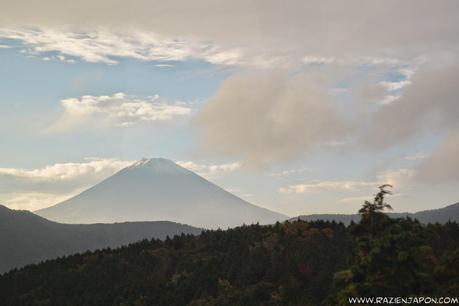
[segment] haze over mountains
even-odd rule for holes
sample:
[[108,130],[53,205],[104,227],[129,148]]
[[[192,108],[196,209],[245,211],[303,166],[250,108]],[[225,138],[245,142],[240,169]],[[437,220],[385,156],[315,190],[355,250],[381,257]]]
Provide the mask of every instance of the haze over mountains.
[[165,220],[182,223],[204,228],[225,228],[254,223],[268,224],[286,220],[287,216],[253,205],[226,191],[191,171],[179,166],[170,160],[159,158],[154,159],[143,159],[124,169],[91,188],[72,198],[54,206],[36,211],[37,214],[50,220],[65,223],[106,223],[130,221],[154,221]]
[[[457,203],[438,209],[420,211],[415,213],[387,213],[390,217],[394,218],[398,218],[409,217],[413,219],[416,219],[423,223],[445,223],[451,221],[459,222],[459,203]],[[308,221],[323,220],[330,221],[341,222],[348,225],[351,221],[358,222],[361,217],[357,214],[313,214],[311,215],[303,215],[290,219],[293,220],[300,219],[304,221]]]
[[88,225],[70,224],[61,224],[50,221],[27,211],[12,210],[0,205],[0,274],[14,268],[66,255],[109,247],[117,247],[145,239],[157,238],[162,239],[183,233],[188,234],[199,234],[202,230],[189,226],[167,221],[147,222],[132,222],[112,224],[92,224]]

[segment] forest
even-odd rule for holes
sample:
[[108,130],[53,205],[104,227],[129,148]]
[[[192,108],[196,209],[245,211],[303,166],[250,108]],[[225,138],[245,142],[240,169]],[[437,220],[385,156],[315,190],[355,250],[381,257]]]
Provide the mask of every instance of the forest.
[[112,305],[123,306],[160,305],[221,306],[257,305],[349,305],[348,297],[397,296],[403,297],[416,296],[456,296],[459,292],[459,225],[453,221],[443,224],[422,224],[416,220],[408,218],[390,218],[383,212],[391,207],[385,202],[386,188],[382,186],[372,202],[366,201],[359,213],[362,219],[347,226],[341,223],[323,221],[307,222],[299,220],[264,226],[256,224],[242,226],[226,230],[209,230],[197,235],[179,235],[163,240],[145,240],[116,249],[105,249],[73,255],[11,271],[0,276],[0,305],[61,305]]

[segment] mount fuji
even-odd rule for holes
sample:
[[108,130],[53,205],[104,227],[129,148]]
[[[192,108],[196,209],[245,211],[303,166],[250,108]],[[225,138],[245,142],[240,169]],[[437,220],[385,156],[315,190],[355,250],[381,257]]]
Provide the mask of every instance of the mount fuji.
[[217,186],[191,171],[184,168],[169,160],[161,158],[143,159],[121,170],[98,184],[76,196],[54,206],[36,211],[35,213],[47,219],[63,223],[107,223],[133,221],[157,221],[164,220],[182,223],[204,228],[225,228],[254,223],[267,224],[287,220],[287,216],[257,206],[249,203]]

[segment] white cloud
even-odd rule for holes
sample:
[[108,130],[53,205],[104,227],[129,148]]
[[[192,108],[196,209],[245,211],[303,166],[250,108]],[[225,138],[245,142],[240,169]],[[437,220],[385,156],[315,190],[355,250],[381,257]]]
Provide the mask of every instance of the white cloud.
[[113,159],[95,159],[80,163],[59,163],[40,168],[30,170],[14,168],[0,168],[0,176],[10,176],[23,179],[28,179],[40,181],[55,181],[70,180],[82,176],[90,174],[97,174],[115,171],[125,167],[132,163],[132,161],[124,161]]
[[399,190],[400,190],[412,183],[412,179],[414,175],[414,170],[410,169],[399,169],[395,170],[387,170],[378,174],[374,180],[366,181],[343,180],[333,181],[331,180],[290,185],[279,189],[279,193],[290,194],[314,193],[327,192],[359,192],[364,191],[369,194],[379,186],[383,184],[390,184],[394,186]]
[[0,193],[6,199],[5,204],[13,208],[34,210],[55,204],[72,196],[112,175],[116,172],[132,164],[134,162],[116,159],[109,159],[89,158],[84,161],[79,163],[58,163],[35,169],[7,168],[0,168]]
[[399,90],[411,84],[411,81],[409,80],[401,80],[403,81],[393,82],[383,81],[380,83],[386,90],[390,91],[394,91]]
[[216,175],[220,175],[224,173],[233,172],[242,168],[242,163],[238,162],[227,163],[221,164],[206,164],[198,163],[191,161],[177,161],[177,164],[191,171],[195,172],[200,175],[204,176],[208,178],[212,178]]
[[[401,75],[405,77],[406,80],[410,80],[411,78],[414,74],[416,70],[416,68],[415,67],[411,67],[409,68],[406,67],[398,69],[398,71]],[[418,60],[418,65],[422,64],[421,63],[420,64]]]
[[[20,51],[32,57],[41,57],[48,60],[53,59],[71,63],[78,59],[92,63],[117,64],[122,58],[130,58],[142,61],[157,61],[166,63],[157,65],[164,68],[167,62],[199,59],[212,64],[228,66],[240,66],[256,68],[291,68],[302,64],[307,65],[358,65],[395,66],[402,64],[400,60],[392,57],[362,56],[336,56],[340,58],[315,55],[300,56],[300,51],[286,50],[280,50],[276,47],[268,48],[255,44],[226,44],[203,38],[199,39],[196,35],[178,36],[139,29],[128,32],[117,28],[97,27],[97,29],[88,30],[84,29],[72,30],[61,27],[36,26],[32,27],[17,26],[0,28],[0,37],[21,42],[27,48]],[[57,52],[54,56],[49,55],[50,52]]]
[[326,192],[335,191],[343,191],[347,192],[354,191],[359,191],[364,189],[373,188],[380,186],[375,182],[351,181],[324,181],[320,182],[314,182],[310,183],[300,184],[291,185],[287,187],[278,189],[280,193],[289,194]]
[[40,168],[32,169],[10,168],[0,168],[0,192],[19,192],[40,190],[45,191],[49,190],[54,191],[63,191],[67,192],[81,187],[90,185],[109,176],[115,172],[131,164],[133,161],[126,161],[115,159],[92,159],[79,163],[58,163]]
[[268,176],[275,177],[285,177],[303,173],[309,170],[305,168],[301,168],[303,169],[288,169],[276,172],[269,173]]
[[33,211],[51,206],[52,205],[57,204],[66,200],[78,194],[78,192],[67,194],[55,194],[51,193],[31,192],[25,193],[12,193],[6,195],[7,199],[4,203],[7,206],[12,209],[28,210]]
[[302,58],[302,62],[307,65],[320,65],[331,64],[337,61],[335,58],[318,56],[306,56]]
[[356,196],[352,197],[348,197],[342,198],[337,201],[337,203],[342,204],[350,204],[363,203],[366,201],[371,199],[371,197],[369,196]]
[[174,65],[168,64],[156,64],[155,67],[162,68],[169,68],[174,67]]
[[386,95],[381,102],[381,104],[385,105],[390,104],[399,99],[401,97],[397,95]]
[[399,59],[392,57],[369,56],[368,56],[365,57],[356,61],[357,63],[365,65],[376,65],[393,66],[395,67],[401,64],[401,62]]
[[116,64],[119,58],[132,58],[144,61],[179,61],[196,58],[205,60],[213,64],[234,65],[239,61],[242,53],[238,50],[227,49],[223,50],[215,45],[191,41],[181,38],[167,38],[157,34],[134,31],[125,34],[106,30],[99,30],[88,32],[77,32],[46,28],[5,28],[0,30],[0,37],[17,40],[30,47],[30,52],[35,55],[50,52],[58,52],[57,59],[63,61],[74,61],[66,57],[80,58],[85,61],[95,63],[100,62],[110,64]]
[[155,95],[150,97],[140,98],[122,93],[116,93],[110,96],[94,96],[86,95],[79,98],[70,98],[62,100],[61,104],[64,109],[63,115],[47,129],[50,131],[59,131],[69,129],[83,124],[97,116],[98,122],[111,123],[120,126],[129,126],[140,122],[155,121],[163,121],[170,120],[176,117],[190,115],[191,109],[182,103],[169,104],[160,100],[159,96]]

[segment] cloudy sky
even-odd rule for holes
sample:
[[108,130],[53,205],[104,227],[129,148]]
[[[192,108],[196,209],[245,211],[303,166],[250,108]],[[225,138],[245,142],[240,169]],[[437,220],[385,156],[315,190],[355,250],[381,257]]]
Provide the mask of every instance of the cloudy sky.
[[459,24],[459,2],[454,0],[314,1],[224,1],[214,0],[192,1],[103,0],[57,1],[0,1],[0,202],[12,208],[35,210],[55,204],[93,185],[136,160],[146,157],[167,157],[196,172],[250,202],[290,215],[317,213],[351,213],[375,193],[378,183],[392,183],[395,188],[391,203],[397,211],[414,211],[445,206],[459,200]]

